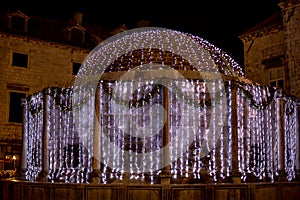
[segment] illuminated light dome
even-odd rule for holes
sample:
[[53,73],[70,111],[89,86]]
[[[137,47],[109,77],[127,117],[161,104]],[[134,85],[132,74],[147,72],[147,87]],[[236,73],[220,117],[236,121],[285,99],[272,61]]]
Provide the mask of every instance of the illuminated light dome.
[[[107,68],[106,72],[125,71],[138,66],[142,64],[150,63],[163,64],[177,70],[182,71],[187,71],[189,70],[196,71],[197,69],[191,65],[188,61],[180,56],[173,53],[169,51],[164,51],[160,49],[138,49],[127,53],[121,56],[117,59]],[[202,38],[196,36],[190,35],[194,39],[198,42],[200,46],[210,53],[210,55],[213,59],[219,72],[227,76],[239,76],[243,77],[244,75],[241,67],[227,54],[222,50],[216,47]],[[210,69],[204,69],[200,68],[204,71]]]
[[[227,183],[233,178],[237,178],[242,182],[267,180],[274,183],[282,173],[289,182],[295,179],[296,147],[296,137],[298,122],[296,112],[297,106],[294,98],[282,95],[276,89],[246,81],[241,67],[223,51],[203,39],[189,34],[168,30],[151,30],[146,31],[121,33],[103,42],[89,54],[78,73],[74,86],[67,88],[46,88],[42,91],[27,98],[24,104],[24,148],[26,175],[26,180],[33,181],[42,179],[54,182],[77,183],[135,183],[158,184],[163,183],[164,178],[169,177],[170,183]],[[169,75],[173,76],[173,80],[164,82]],[[155,83],[157,77],[162,79]]]
[[[105,73],[114,72],[108,75],[110,80],[113,76],[116,81],[123,74],[121,73],[139,66],[147,64],[161,64],[177,70],[185,76],[185,78],[196,79],[200,79],[202,78],[190,72],[194,71],[204,73],[219,73],[224,77],[244,77],[244,73],[241,67],[226,53],[224,51],[205,40],[197,36],[167,29],[157,29],[151,27],[146,30],[142,29],[134,29],[130,31],[140,31],[139,34],[123,32],[121,36],[116,35],[106,42],[104,42],[94,49],[84,63],[78,73],[77,78],[88,75],[95,74],[103,74],[102,70],[105,68]],[[206,61],[213,59],[213,65]],[[101,66],[97,69],[95,69],[94,65]],[[187,41],[188,37],[192,41]],[[115,72],[120,72],[118,76]]]
[[233,76],[237,76],[244,77],[244,73],[242,69],[237,62],[234,61],[229,55],[219,48],[215,47],[214,45],[203,39],[199,37],[190,35],[202,46],[203,46],[204,49],[208,51],[214,60],[219,70],[219,72],[226,74],[224,75]]

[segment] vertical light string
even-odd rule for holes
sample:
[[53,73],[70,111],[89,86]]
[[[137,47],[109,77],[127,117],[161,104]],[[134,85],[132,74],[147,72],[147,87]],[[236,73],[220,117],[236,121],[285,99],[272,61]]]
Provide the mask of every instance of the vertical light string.
[[[150,181],[149,179],[150,184],[154,184],[154,176],[153,178],[154,169],[153,165],[155,158],[153,154],[154,148],[155,150],[154,146],[153,141],[156,136],[156,133],[153,137],[153,133],[147,140],[146,150],[149,155],[150,153],[150,157],[149,162],[150,163],[144,164],[150,166],[148,174]],[[155,101],[155,94],[153,97],[152,95],[149,102],[149,106],[150,106],[154,105]],[[148,84],[148,88],[149,86],[150,90],[153,90],[155,86],[154,84],[153,86],[153,82],[151,79]],[[154,120],[152,120],[151,119],[150,124],[151,129],[153,129],[155,125],[154,122]],[[156,118],[156,115],[153,115],[149,110],[149,115],[152,114],[152,115],[152,116]]]
[[[40,112],[39,111],[37,117],[38,119],[36,122],[35,132],[34,134],[36,139],[33,144],[36,144],[35,149],[34,147],[36,161],[34,168],[35,175],[34,176],[34,180],[37,180],[38,175],[41,170],[42,162],[42,139],[43,121],[44,111]],[[46,106],[43,103],[43,95],[44,94],[40,93],[37,100],[42,102],[39,103],[42,104],[42,107]]]
[[[79,167],[83,168],[83,171],[81,173],[82,179],[85,180],[84,177],[85,176],[84,172],[88,173],[84,169],[84,165],[85,167],[86,162],[83,149],[86,147],[86,140],[82,138],[84,137],[82,135],[78,135],[79,139],[81,142],[82,149],[81,147],[78,153],[79,153],[80,158],[79,161]],[[73,118],[72,122],[74,125],[74,132],[79,132],[81,128],[81,123],[77,123],[77,125],[75,128],[75,122],[74,117],[71,117]],[[80,102],[78,98],[80,95],[76,96],[72,91],[71,96],[73,99],[77,98],[76,101],[79,102]],[[75,110],[75,106],[76,108],[76,112],[78,112],[78,107],[76,107],[78,105],[72,105],[72,106]],[[74,116],[74,112],[72,112],[72,116],[73,116]],[[77,90],[80,88],[76,88]],[[80,90],[81,92],[81,87]]]
[[[244,99],[243,103],[243,107],[245,107],[244,112],[244,118],[246,137],[246,141],[245,146],[246,144],[245,150],[246,148],[245,157],[246,157],[245,162],[245,168],[246,176],[244,177],[244,181],[246,181],[247,175],[250,175],[252,171],[251,166],[251,150],[252,152],[251,145],[251,130],[252,112],[252,108],[250,104],[250,102],[245,95],[244,91],[243,93],[243,99]],[[249,86],[247,84],[246,89],[249,90]]]
[[[258,130],[260,130],[259,132],[259,136],[260,154],[260,178],[262,181],[265,177],[265,144],[264,137],[265,133],[264,124],[265,126],[264,110],[262,106],[260,106],[258,110],[259,110],[259,118],[258,122],[259,122]],[[262,87],[257,87],[257,95],[259,100],[259,104],[262,104],[263,102],[263,90],[260,88]]]
[[[272,151],[274,147],[273,146],[273,132],[275,132],[274,125],[272,118],[272,109],[274,104],[274,100],[273,98],[270,102],[270,103],[266,109],[267,114],[266,112],[267,120],[266,118],[267,123],[266,132],[266,142],[267,160],[267,166],[266,164],[267,172],[267,178],[271,180],[272,182],[274,181],[274,177],[273,160],[273,153]],[[270,93],[270,89],[268,88],[266,88],[266,96],[271,96]]]
[[[61,169],[58,171],[60,172],[57,176],[57,177],[61,182],[65,181],[65,176],[66,172],[65,171],[66,168],[65,163],[66,165],[65,159],[65,155],[64,146],[65,148],[64,141],[65,143],[64,133],[62,129],[62,122],[61,124],[62,118],[62,113],[57,107],[56,110],[57,114],[56,115],[57,129],[59,140],[60,159],[61,161]],[[60,97],[60,93],[57,93],[56,96],[56,100],[58,105],[60,105],[62,100]]]
[[[208,84],[205,82],[203,82],[203,106],[204,112],[201,127],[202,127],[201,132],[201,154],[202,160],[210,160],[211,157],[210,152],[210,147],[208,144],[208,136],[207,132],[209,129],[209,123],[211,123],[211,117],[210,119],[211,114],[209,106],[209,102],[211,101],[210,93],[208,88]],[[208,161],[204,161],[203,163],[201,160],[201,170],[205,172],[203,173],[209,173],[210,170]]]
[[228,157],[227,161],[228,165],[227,172],[227,177],[229,177],[231,172],[232,164],[232,148],[231,148],[233,143],[232,142],[232,124],[231,126],[232,118],[232,83],[230,80],[228,83],[228,94],[227,92],[228,106],[227,110],[228,122],[227,126],[228,128]]
[[[119,166],[121,166],[122,159],[121,159],[119,151],[118,151],[120,146],[118,140],[122,137],[121,132],[120,126],[122,126],[122,122],[120,121],[122,113],[122,103],[120,107],[119,105],[117,108],[114,109],[118,109],[116,113],[114,110],[114,119],[113,134],[112,145],[114,145],[117,147],[112,149],[114,150],[113,156],[114,164],[115,164],[113,167],[113,178],[118,179],[119,179],[118,175],[119,169],[120,171]],[[117,100],[119,97],[122,101],[121,91],[119,90],[122,90],[123,92],[124,86],[124,82],[120,80],[115,82],[114,90],[113,94],[116,95]],[[122,66],[120,62],[119,67],[119,71],[123,70],[122,69]],[[117,102],[118,105],[121,102]],[[121,60],[123,58],[122,56]]]
[[[74,154],[73,156],[74,148],[73,143],[72,138],[73,140],[71,133],[70,133],[67,125],[68,125],[69,120],[66,112],[62,110],[61,109],[62,116],[61,120],[63,133],[65,142],[64,150],[65,152],[66,172],[66,177],[65,182],[67,183],[71,183],[74,181],[73,178],[73,168]],[[61,101],[60,105],[62,106],[66,106],[67,102],[65,98],[64,99],[64,94],[62,91],[60,94]]]
[[[134,114],[132,110],[133,106],[134,97],[133,94],[134,85],[134,81],[130,81],[129,84],[127,91],[127,92],[129,96],[128,98],[129,102],[129,117],[128,115],[129,120],[126,123],[126,127],[129,127],[125,130],[129,132],[125,132],[124,135],[124,140],[127,133],[127,139],[124,141],[125,145],[124,151],[128,151],[130,155],[132,152],[131,153],[132,145],[132,137],[130,134],[130,133],[132,129],[132,123]],[[126,170],[129,175],[132,173],[131,169],[133,168],[132,163],[131,156],[128,157],[124,156],[124,170]]]
[[75,130],[75,121],[74,121],[72,109],[73,105],[72,101],[73,99],[73,93],[72,88],[66,88],[66,91],[65,96],[68,100],[68,104],[66,109],[68,110],[69,123],[71,123],[67,126],[69,126],[70,131],[74,136],[74,142],[76,145],[76,162],[75,162],[77,166],[76,165],[76,170],[74,176],[75,182],[78,183],[85,183],[85,181],[82,177],[82,157],[83,155],[82,146],[79,141],[79,137]]
[[243,111],[244,108],[243,103],[243,96],[239,87],[237,89],[237,110],[238,116],[237,114],[238,130],[238,159],[239,173],[240,171],[242,175],[242,179],[243,179],[245,175],[244,168],[244,157],[243,153],[245,152],[244,145],[244,139],[243,141],[244,136]]
[[[186,138],[189,142],[190,140],[189,138],[191,134],[190,132],[194,130],[191,127],[191,123],[193,123],[193,118],[192,118],[194,113],[193,112],[192,113],[193,109],[187,109],[190,107],[194,108],[194,100],[193,96],[194,92],[193,83],[194,82],[186,80],[185,83],[185,87],[187,94],[186,96],[188,97],[186,102],[187,106],[186,121],[184,122],[185,128],[185,129],[190,133],[186,134]],[[186,151],[184,153],[185,156],[184,157],[185,172],[184,176],[187,177],[189,177],[189,170],[190,166],[189,165],[190,155],[188,147],[187,147],[182,150]]]
[[30,149],[31,144],[29,142],[31,138],[32,127],[30,124],[32,116],[32,115],[29,108],[30,108],[31,104],[30,103],[30,99],[33,97],[27,97],[27,98],[25,103],[27,104],[25,107],[26,110],[24,114],[26,115],[24,116],[23,117],[27,120],[24,122],[28,122],[24,125],[26,126],[25,137],[27,137],[22,139],[25,140],[26,146],[26,158],[21,158],[26,160],[26,166],[23,166],[27,168],[27,169],[25,173],[25,180],[29,181],[31,179],[29,171],[30,171],[31,164],[30,160],[32,160],[32,152],[30,151],[31,147]]
[[202,90],[202,85],[199,80],[196,80],[195,83],[195,102],[198,103],[197,106],[197,112],[199,113],[199,117],[198,120],[194,120],[195,125],[194,123],[195,132],[193,140],[194,144],[194,148],[193,153],[194,158],[193,169],[194,179],[200,179],[201,161],[201,140],[202,142],[201,135],[201,127],[202,123],[201,122],[203,118],[203,109],[201,103],[202,103],[201,98],[203,101],[202,94],[204,93]]
[[[246,107],[245,112],[245,121],[246,135],[246,161],[245,159],[246,165],[246,174],[249,176],[252,172],[252,167],[251,169],[252,161],[252,152],[251,154],[252,150],[251,145],[252,145],[251,138],[251,130],[252,120],[253,110],[251,106],[249,101],[245,95],[244,97],[244,106]],[[245,182],[247,177],[244,178]],[[242,94],[246,95],[244,93]]]
[[287,180],[290,181],[294,179],[295,179],[296,175],[295,170],[296,162],[295,164],[296,158],[296,112],[297,106],[296,108],[295,101],[290,97],[285,97],[284,110],[284,117],[285,143],[285,171],[287,174]]
[[[97,113],[95,113],[95,117],[99,124],[99,133],[98,133],[100,138],[99,139],[99,156],[101,181],[103,183],[105,179],[105,177],[103,173],[103,134],[105,129],[104,125],[105,118],[104,114],[106,106],[105,105],[104,95],[105,93],[103,87],[103,80],[100,80],[98,83],[97,88],[98,86],[99,93],[96,92],[96,95],[100,95],[98,96],[99,112],[97,117]],[[96,97],[95,100],[96,101]],[[94,103],[96,104],[96,102]]]
[[101,80],[100,85],[100,123],[99,121],[100,125],[101,134],[100,132],[101,142],[101,151],[100,149],[101,160],[99,161],[103,162],[101,170],[102,182],[105,183],[107,182],[107,170],[106,161],[105,161],[107,150],[106,152],[105,145],[105,141],[104,139],[107,134],[108,130],[108,101],[109,101],[106,89],[108,89],[103,85],[108,84]]
[[136,112],[136,116],[135,137],[135,145],[136,143],[135,150],[135,159],[136,157],[135,164],[135,179],[139,179],[141,172],[140,166],[142,166],[141,163],[142,160],[140,159],[139,155],[140,145],[143,143],[140,143],[140,139],[141,139],[140,135],[144,133],[140,132],[142,133],[138,133],[144,129],[140,129],[143,125],[139,123],[142,122],[143,114],[143,110],[145,102],[143,98],[144,95],[143,88],[144,83],[142,81],[138,81],[137,97],[137,101],[140,103],[137,106]]
[[[274,156],[273,152],[274,146],[274,137],[273,133],[277,132],[276,131],[275,126],[275,120],[273,120],[273,114],[275,101],[275,99],[273,96],[271,104],[268,107],[268,123],[270,126],[270,128],[268,130],[268,139],[267,137],[268,144],[267,149],[268,147],[268,157],[269,155],[268,161],[268,165],[267,167],[269,168],[268,177],[270,178],[271,182],[274,182],[274,159],[273,161]],[[268,95],[270,95],[270,88],[268,91]]]
[[[90,174],[92,171],[92,157],[93,147],[94,139],[93,141],[94,127],[94,119],[97,117],[95,111],[95,98],[94,94],[96,93],[96,88],[87,88],[88,91],[86,92],[88,96],[87,97],[88,104],[87,113],[88,114],[87,119],[91,119],[93,120],[88,120],[88,126],[87,135],[86,137],[88,142],[87,146],[88,148],[86,149],[90,150],[90,152],[86,150],[84,154],[87,160],[87,165],[85,166],[87,173],[88,174]],[[86,179],[88,179],[88,176],[87,177]],[[99,157],[98,159],[100,159]]]
[[136,119],[136,108],[137,104],[134,103],[137,99],[138,98],[137,89],[138,86],[136,81],[133,81],[132,84],[131,89],[132,101],[130,109],[130,119],[129,132],[128,132],[130,140],[130,147],[128,151],[129,153],[129,161],[130,165],[129,170],[130,179],[133,179],[134,177],[134,169],[136,166],[135,159],[134,155],[135,153],[134,149],[136,148],[136,138],[132,135],[133,131],[135,131]]
[[202,113],[200,112],[201,110],[201,106],[199,102],[199,81],[195,80],[192,80],[194,85],[193,88],[194,92],[193,97],[194,104],[193,115],[193,121],[192,128],[193,132],[192,139],[191,138],[192,142],[193,149],[191,151],[190,149],[191,163],[190,162],[191,171],[192,175],[190,176],[194,179],[199,179],[199,169],[197,168],[199,160],[199,147],[198,143],[199,133],[200,126],[199,125]]
[[[179,131],[182,129],[178,128],[182,125],[182,120],[184,119],[184,115],[183,111],[184,109],[183,105],[179,103],[181,97],[177,90],[179,90],[182,88],[181,84],[181,80],[178,80],[174,90],[175,94],[176,109],[177,111],[178,117],[176,121],[176,127],[174,131],[174,135],[181,134]],[[181,166],[180,147],[180,137],[173,137],[176,138],[176,141],[174,141],[176,151],[174,153],[174,157],[176,158],[175,167],[174,165],[176,172],[176,177],[180,176],[181,174]]]
[[29,97],[27,102],[28,106],[28,128],[26,141],[27,145],[27,152],[26,159],[27,165],[26,176],[26,180],[28,181],[32,181],[33,163],[34,159],[35,159],[33,155],[33,147],[32,142],[34,130],[33,129],[33,122],[34,124],[32,110],[33,104],[32,106],[33,95]]
[[[127,149],[125,149],[126,145],[125,146],[126,138],[126,134],[130,134],[128,133],[127,132],[128,129],[127,129],[130,118],[129,112],[127,112],[121,116],[121,126],[123,127],[119,140],[120,140],[119,144],[121,149],[121,153],[120,158],[122,159],[120,169],[120,180],[123,180],[123,176],[127,169],[126,168],[127,162],[124,151]],[[129,92],[131,89],[131,85],[132,81],[130,81],[124,83],[123,93],[122,99],[128,101],[128,105],[124,105],[130,109],[130,106],[129,101],[131,93]]]
[[199,118],[200,112],[198,112],[199,106],[198,99],[198,95],[199,87],[198,89],[199,84],[195,81],[191,80],[192,86],[192,94],[193,92],[192,99],[191,97],[193,104],[191,105],[195,108],[192,111],[192,124],[189,125],[192,126],[191,130],[193,131],[191,147],[188,152],[189,152],[189,157],[190,163],[188,164],[189,168],[189,173],[190,178],[197,179],[198,174],[197,173],[196,165],[197,161],[197,145],[196,145],[198,129],[198,125],[200,117]]
[[49,139],[49,144],[48,142],[49,148],[49,178],[52,183],[53,181],[54,183],[56,158],[55,159],[56,154],[55,150],[57,149],[56,146],[56,140],[55,133],[56,135],[55,124],[55,108],[54,97],[55,93],[52,92],[52,95],[50,92],[50,100],[49,104],[50,108],[49,111],[50,119],[49,117],[50,122],[49,127],[50,129],[49,134],[50,132]]
[[[116,143],[118,136],[119,132],[118,127],[118,123],[117,119],[120,115],[121,110],[120,106],[116,107],[114,104],[114,108],[111,109],[115,110],[112,114],[113,123],[111,129],[110,142],[113,143],[109,145],[112,146],[112,152],[113,152],[110,158],[111,160],[112,158],[112,164],[111,168],[112,168],[111,174],[111,178],[113,179],[117,179],[117,169],[120,163],[119,156],[118,148],[114,148],[115,145],[117,145]],[[119,93],[114,89],[122,87],[121,86],[121,82],[117,81],[115,81],[113,85],[114,85],[113,89],[113,94],[115,98],[119,98]],[[122,66],[118,66],[118,71],[120,71],[120,67]],[[118,103],[119,102],[115,103],[118,104]],[[116,111],[117,109],[117,113]]]
[[169,89],[169,94],[168,98],[170,103],[169,102],[170,108],[170,123],[169,121],[170,127],[170,144],[169,142],[170,148],[170,161],[171,159],[170,167],[170,171],[174,179],[175,178],[176,180],[177,176],[177,161],[174,159],[178,158],[176,157],[177,151],[177,145],[176,141],[174,141],[176,137],[175,137],[178,121],[179,113],[177,105],[176,98],[177,92],[176,94],[175,88],[177,87],[178,81],[173,81],[175,82],[171,82]]
[[63,88],[61,92],[62,92],[63,103],[61,108],[63,113],[64,113],[64,118],[65,118],[63,122],[65,127],[65,133],[67,136],[69,140],[68,146],[67,149],[69,149],[69,164],[70,162],[69,171],[69,179],[70,183],[75,183],[77,182],[76,177],[76,159],[78,159],[76,156],[76,152],[74,151],[77,151],[75,141],[75,136],[71,129],[71,119],[69,113],[69,102],[70,104],[67,94],[67,88]]
[[189,130],[193,133],[189,134],[189,141],[191,141],[190,145],[187,150],[188,154],[188,159],[187,163],[188,169],[188,174],[189,178],[193,178],[194,169],[193,164],[195,162],[193,152],[191,148],[193,144],[193,141],[196,135],[196,132],[199,119],[199,115],[197,112],[198,107],[199,105],[197,101],[196,91],[197,89],[197,84],[195,81],[191,80],[190,81],[191,87],[190,91],[191,95],[191,105],[193,108],[192,110],[191,108],[189,127],[190,127]]
[[260,136],[261,142],[260,140],[261,148],[261,169],[262,179],[263,181],[266,177],[266,143],[265,138],[266,130],[265,125],[266,127],[265,114],[265,105],[263,105],[264,101],[265,94],[264,93],[265,91],[263,87],[259,87],[260,105],[260,119],[261,117],[260,124],[261,122],[260,127]]
[[278,165],[279,167],[278,158],[279,154],[278,153],[278,134],[277,136],[278,131],[277,131],[279,127],[278,128],[279,124],[277,122],[278,114],[280,114],[276,111],[278,111],[278,105],[276,102],[277,92],[279,92],[275,90],[274,93],[273,105],[272,114],[272,120],[274,123],[274,127],[272,135],[273,144],[272,142],[273,147],[272,152],[273,158],[272,156],[273,164],[273,169],[274,179],[278,174]]
[[267,180],[268,176],[268,169],[269,171],[268,164],[268,147],[268,143],[267,138],[268,134],[268,130],[270,127],[270,125],[268,123],[268,118],[267,114],[268,106],[270,106],[266,103],[263,103],[267,101],[267,96],[266,89],[263,87],[260,88],[261,92],[261,100],[262,98],[261,106],[263,122],[262,125],[262,134],[263,143],[262,141],[263,155],[263,169],[264,167],[263,174],[263,180]]
[[213,179],[215,183],[217,179],[216,174],[217,176],[217,166],[216,161],[217,163],[216,152],[216,142],[217,144],[216,134],[217,124],[216,115],[219,114],[217,115],[221,114],[216,112],[217,100],[218,102],[216,91],[216,84],[215,80],[212,80],[210,84],[211,84],[211,88],[212,90],[210,94],[211,96],[211,107],[210,124],[211,135],[208,136],[210,140],[211,150],[211,174],[213,178]]
[[[183,90],[183,94],[181,97],[182,105],[181,105],[183,109],[181,113],[182,113],[182,117],[180,123],[180,129],[182,132],[178,134],[183,135],[184,135],[183,130],[185,130],[186,121],[187,117],[187,111],[186,106],[187,108],[186,101],[187,103],[186,95],[186,91],[185,84],[182,80],[180,83],[180,89]],[[179,156],[180,161],[180,165],[179,168],[180,172],[180,176],[183,177],[184,175],[185,166],[184,159],[183,154],[184,156],[184,148],[183,143],[184,145],[183,139],[185,138],[181,137],[180,136],[179,145],[179,152],[180,158]]]
[[[42,161],[42,139],[43,121],[44,111],[42,111],[37,113],[37,120],[33,123],[35,123],[35,130],[33,144],[34,148],[35,160],[33,170],[34,168],[34,180],[37,180],[39,172],[41,171]],[[37,100],[42,102],[39,103],[42,104],[42,107],[46,106],[43,103],[43,93],[40,93]]]
[[[260,178],[260,173],[259,169],[260,161],[260,156],[259,133],[259,112],[256,108],[255,110],[255,114],[253,128],[254,129],[253,132],[254,139],[253,144],[254,160],[254,164],[255,176]],[[255,89],[257,88],[255,87],[251,87],[254,98],[257,98],[257,93]]]
[[[222,180],[223,179],[225,179],[225,171],[226,167],[225,158],[225,151],[224,146],[225,148],[225,142],[224,133],[226,125],[226,117],[223,122],[222,127],[220,130],[218,141],[218,146],[219,162],[219,166],[218,178]],[[223,112],[219,114],[225,116],[226,113],[226,110],[225,112],[223,108],[222,110],[222,105],[225,105],[226,102],[225,101],[224,103],[222,98],[220,98],[219,103],[219,105],[221,109],[217,109],[222,111]],[[218,80],[218,95],[224,95],[226,94],[221,94],[223,84],[224,84],[222,80]],[[223,113],[224,111],[225,113]]]
[[[139,142],[140,147],[139,148],[139,152],[141,156],[141,158],[139,161],[140,170],[139,172],[140,176],[140,180],[145,181],[146,165],[150,166],[149,165],[149,159],[146,159],[146,153],[147,141],[148,135],[147,131],[148,129],[150,133],[152,136],[153,130],[151,125],[150,123],[154,120],[150,117],[151,113],[149,113],[150,101],[151,97],[152,98],[150,94],[151,90],[149,90],[149,82],[145,80],[143,87],[143,99],[144,99],[143,103],[142,110],[139,117],[141,121],[140,124],[143,127],[142,132],[142,137],[140,138],[141,142]],[[148,95],[149,96],[149,100],[147,102],[147,100]],[[148,127],[149,128],[144,128],[144,127]]]
[[[225,167],[226,169],[225,160],[225,154],[224,156],[225,150],[224,148],[225,144],[224,132],[226,125],[226,121],[225,123],[226,118],[223,118],[223,124],[219,125],[218,123],[218,126],[221,126],[219,130],[220,130],[218,141],[219,147],[218,151],[220,159],[219,164],[219,175],[218,175],[221,180],[225,178]],[[224,84],[223,80],[217,80],[217,84],[218,88],[217,90],[218,92],[218,96],[220,97],[218,102],[219,110],[223,113],[220,113],[221,116],[225,116],[226,114],[226,110],[223,109],[223,105],[226,105],[226,102],[224,102],[224,98],[222,98],[224,94],[220,91],[222,91],[225,89],[223,84]],[[225,90],[224,92],[226,92]]]
[[[157,150],[161,148],[163,148],[163,136],[162,138],[163,133],[163,129],[160,129],[159,124],[158,122],[157,125],[156,129],[158,132],[156,136],[156,145],[155,143],[156,148],[155,149]],[[161,85],[159,85],[157,95],[157,103],[160,103],[158,104],[163,105],[164,97],[163,90]],[[156,176],[160,175],[161,171],[160,167],[159,166],[159,162],[155,162],[156,164],[156,166],[154,166],[154,169],[158,169],[156,171]],[[160,151],[155,151],[155,158],[157,159],[161,159],[160,156],[161,156],[159,152]],[[157,111],[157,115],[159,119],[159,121],[164,119],[160,118],[162,117],[162,112],[161,114],[158,108]]]
[[[261,179],[260,168],[261,157],[260,144],[260,128],[260,113],[258,109],[256,107],[255,110],[255,115],[254,130],[254,134],[255,138],[254,142],[255,160],[254,158],[255,164],[255,168],[256,178],[257,176],[259,180]],[[258,100],[258,96],[257,87],[252,86],[254,87],[250,88],[252,89],[253,97]]]
[[[29,112],[28,123],[29,124],[28,131],[27,145],[28,149],[27,154],[27,167],[26,176],[26,180],[31,181],[33,181],[33,166],[34,166],[33,162],[37,161],[36,160],[33,149],[36,144],[32,142],[35,135],[33,135],[35,132],[34,127],[36,119],[34,122],[32,110],[30,110],[33,106],[32,104],[33,96],[31,96],[28,102],[28,108]],[[38,112],[36,111],[35,111],[36,113]],[[37,103],[36,105],[38,105]]]
[[65,111],[66,109],[68,120],[68,124],[67,124],[69,131],[72,136],[72,144],[74,145],[74,149],[73,156],[74,154],[73,171],[72,178],[75,183],[83,183],[81,182],[80,173],[81,168],[80,165],[81,161],[80,156],[81,158],[80,151],[81,146],[79,143],[78,134],[74,131],[74,127],[72,111],[72,100],[71,96],[72,96],[71,92],[69,88],[65,88],[65,90],[64,94],[67,101]]
[[[111,95],[109,98],[108,119],[108,130],[107,135],[108,143],[112,142],[112,140],[114,136],[114,131],[115,121],[112,110],[114,109],[112,101],[114,101],[113,97]],[[114,166],[115,166],[114,154],[113,149],[114,151],[113,145],[109,144],[111,145],[105,144],[107,145],[105,151],[107,151],[107,157],[105,158],[107,162],[107,166],[108,174],[108,180],[112,180],[114,176],[113,175]],[[109,89],[113,94],[113,88],[114,88],[116,83],[113,83],[109,82]],[[108,168],[109,166],[111,169]]]
[[[52,181],[55,182],[56,178],[60,178],[60,164],[62,161],[60,157],[60,146],[59,146],[61,141],[60,140],[60,133],[58,129],[59,123],[58,113],[61,111],[56,107],[56,102],[59,96],[58,92],[55,89],[55,93],[54,91],[52,97],[51,101],[52,100],[50,112],[52,115],[50,119],[52,119],[53,130],[49,132],[52,134],[52,140],[53,144],[52,149],[51,151],[53,155],[52,158],[54,163],[53,164],[54,172],[52,177]],[[51,136],[49,139],[49,144],[51,144]],[[51,158],[51,154],[50,152],[50,156]]]

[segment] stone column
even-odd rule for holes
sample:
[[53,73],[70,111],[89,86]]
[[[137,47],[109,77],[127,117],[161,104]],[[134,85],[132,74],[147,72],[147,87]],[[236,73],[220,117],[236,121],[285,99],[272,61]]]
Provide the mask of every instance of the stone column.
[[[167,87],[165,86],[163,86],[163,106],[166,112],[165,121],[163,131],[163,147],[165,147],[169,145],[169,136],[170,138],[169,129],[169,112],[170,114],[169,107],[169,92]],[[165,166],[163,169],[161,175],[160,173],[161,184],[169,185],[170,183],[171,176],[170,171],[170,155],[169,148],[164,148],[162,161],[164,166]]]
[[231,120],[232,132],[232,145],[231,149],[232,155],[232,163],[231,179],[233,183],[240,183],[241,181],[241,173],[239,172],[238,161],[238,117],[237,106],[240,106],[238,105],[237,104],[237,91],[238,83],[234,81],[232,81],[231,90],[232,94],[231,95],[231,106],[232,104],[231,111],[231,116],[232,122]]
[[21,167],[20,165],[17,169],[17,175],[18,179],[22,180],[26,180],[25,174],[27,170],[27,144],[28,126],[28,107],[27,100],[28,99],[25,98],[21,99],[22,111],[22,144]]
[[101,82],[99,82],[99,83],[96,90],[95,97],[95,104],[94,123],[93,142],[93,147],[92,166],[93,170],[89,175],[89,183],[101,183],[101,165],[100,161],[101,151],[101,145],[100,122],[101,118],[100,113],[100,86]]
[[48,89],[43,90],[43,124],[42,143],[42,167],[41,171],[38,176],[38,180],[44,182],[48,182],[49,166],[49,153],[48,149],[49,131],[49,125],[50,103],[50,88],[46,88]]
[[286,180],[285,165],[285,140],[284,136],[285,132],[284,127],[284,102],[283,97],[282,90],[278,90],[276,102],[277,106],[277,116],[278,130],[277,134],[278,140],[278,170],[279,174],[278,181],[284,181]]

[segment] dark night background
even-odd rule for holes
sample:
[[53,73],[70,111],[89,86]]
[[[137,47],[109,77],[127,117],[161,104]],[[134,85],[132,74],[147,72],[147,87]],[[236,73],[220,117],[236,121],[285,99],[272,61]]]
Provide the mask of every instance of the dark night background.
[[67,21],[75,11],[79,11],[83,12],[83,23],[86,21],[90,23],[97,24],[109,27],[115,27],[124,23],[128,29],[135,28],[137,21],[144,19],[149,20],[149,26],[156,27],[162,27],[189,33],[199,36],[225,51],[236,61],[243,67],[243,45],[238,36],[258,23],[270,16],[275,12],[281,10],[278,6],[279,0],[256,0],[198,1],[185,0],[181,1],[155,1],[139,1],[135,2],[129,1],[120,1],[82,0],[84,1],[58,0],[41,1],[31,0],[11,0],[1,4],[1,9],[6,10],[13,10],[19,8],[26,14],[31,15],[36,15],[49,18],[63,20]]

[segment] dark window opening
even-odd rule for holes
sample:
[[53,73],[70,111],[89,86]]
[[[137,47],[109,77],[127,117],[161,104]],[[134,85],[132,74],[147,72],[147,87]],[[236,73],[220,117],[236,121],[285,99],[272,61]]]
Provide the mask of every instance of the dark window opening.
[[277,85],[279,88],[283,88],[284,86],[284,80],[279,80],[277,81]]
[[277,87],[276,81],[271,81],[270,84],[271,87]]
[[11,22],[12,26],[11,26],[13,30],[18,31],[25,31],[25,19],[20,17],[14,16],[13,16],[11,20],[12,20]]
[[15,52],[13,53],[12,64],[14,66],[27,68],[28,66],[28,56],[27,54],[17,53]]
[[72,70],[72,74],[74,75],[78,75],[77,74],[81,66],[81,63],[79,63],[73,62]]
[[9,117],[9,122],[13,122],[20,123],[22,122],[22,110],[21,99],[26,97],[26,94],[24,93],[14,92],[10,92],[10,100]]

